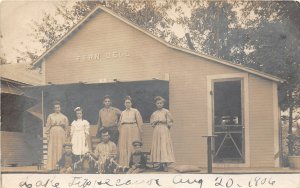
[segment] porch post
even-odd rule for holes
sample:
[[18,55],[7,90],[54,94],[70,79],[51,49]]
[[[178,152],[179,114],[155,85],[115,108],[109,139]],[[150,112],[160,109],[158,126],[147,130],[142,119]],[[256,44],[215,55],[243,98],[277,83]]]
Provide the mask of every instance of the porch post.
[[216,137],[216,135],[213,135],[209,136],[202,136],[207,138],[207,173],[210,174],[212,173],[212,138],[215,137]]
[[208,158],[207,160],[208,170],[207,170],[209,174],[212,173],[212,162],[211,147],[211,137],[207,137],[207,152]]

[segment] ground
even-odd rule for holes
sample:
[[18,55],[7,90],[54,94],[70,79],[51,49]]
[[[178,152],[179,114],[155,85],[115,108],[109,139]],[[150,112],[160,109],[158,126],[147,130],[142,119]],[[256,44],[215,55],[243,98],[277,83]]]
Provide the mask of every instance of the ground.
[[[254,173],[265,174],[271,174],[292,173],[300,173],[300,169],[280,168],[213,168],[213,173],[220,174],[250,174]],[[38,170],[37,166],[24,166],[22,167],[1,167],[1,173],[39,173],[43,174],[48,172],[45,170]],[[169,172],[164,172],[152,170],[149,169],[142,173],[147,174],[170,174],[179,173],[173,170]],[[205,168],[201,168],[201,171],[196,173],[202,174],[206,174],[207,173],[207,169]]]

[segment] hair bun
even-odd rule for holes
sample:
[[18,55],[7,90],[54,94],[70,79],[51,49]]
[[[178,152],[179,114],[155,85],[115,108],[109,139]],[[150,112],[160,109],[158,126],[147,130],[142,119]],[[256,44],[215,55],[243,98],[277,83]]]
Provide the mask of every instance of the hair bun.
[[78,111],[82,111],[82,108],[80,107],[76,107],[74,110],[74,112]]

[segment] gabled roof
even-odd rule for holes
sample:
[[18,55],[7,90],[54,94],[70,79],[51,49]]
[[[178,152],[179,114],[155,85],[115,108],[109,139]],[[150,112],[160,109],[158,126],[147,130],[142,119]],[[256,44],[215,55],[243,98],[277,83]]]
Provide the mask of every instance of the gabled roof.
[[38,71],[40,70],[31,70],[31,65],[30,65],[23,63],[15,63],[11,64],[7,64],[1,65],[0,66],[1,71],[0,72],[1,80],[7,81],[22,85],[42,85],[43,83],[43,75]]
[[266,73],[250,68],[243,66],[244,65],[235,64],[229,61],[224,60],[211,56],[203,54],[201,54],[191,50],[182,48],[168,43],[164,40],[155,36],[147,31],[144,30],[139,27],[130,21],[118,15],[109,9],[101,5],[99,5],[78,23],[68,32],[50,48],[39,57],[33,64],[35,66],[39,66],[45,58],[51,54],[55,49],[61,45],[79,29],[96,14],[102,11],[103,11],[109,14],[140,31],[159,42],[168,47],[177,50],[190,54],[203,58],[222,64],[231,67],[256,75],[273,81],[279,82],[283,82],[284,80],[275,76]]

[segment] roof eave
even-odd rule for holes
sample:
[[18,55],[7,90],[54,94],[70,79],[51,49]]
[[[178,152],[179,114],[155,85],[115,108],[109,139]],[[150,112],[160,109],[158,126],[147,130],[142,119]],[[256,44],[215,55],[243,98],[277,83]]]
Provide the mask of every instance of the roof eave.
[[19,81],[18,81],[8,78],[1,76],[0,79],[2,81],[10,82],[16,84],[23,86],[32,86],[32,84],[27,83]]
[[229,66],[237,69],[242,70],[246,72],[251,73],[255,75],[269,79],[273,81],[281,83],[285,82],[285,80],[280,78],[263,72],[241,65],[233,63],[232,62],[219,59],[212,56],[200,54],[195,52],[188,49],[186,49],[180,48],[176,46],[172,46],[173,49],[177,49],[177,50],[186,52],[187,53],[213,61]]

